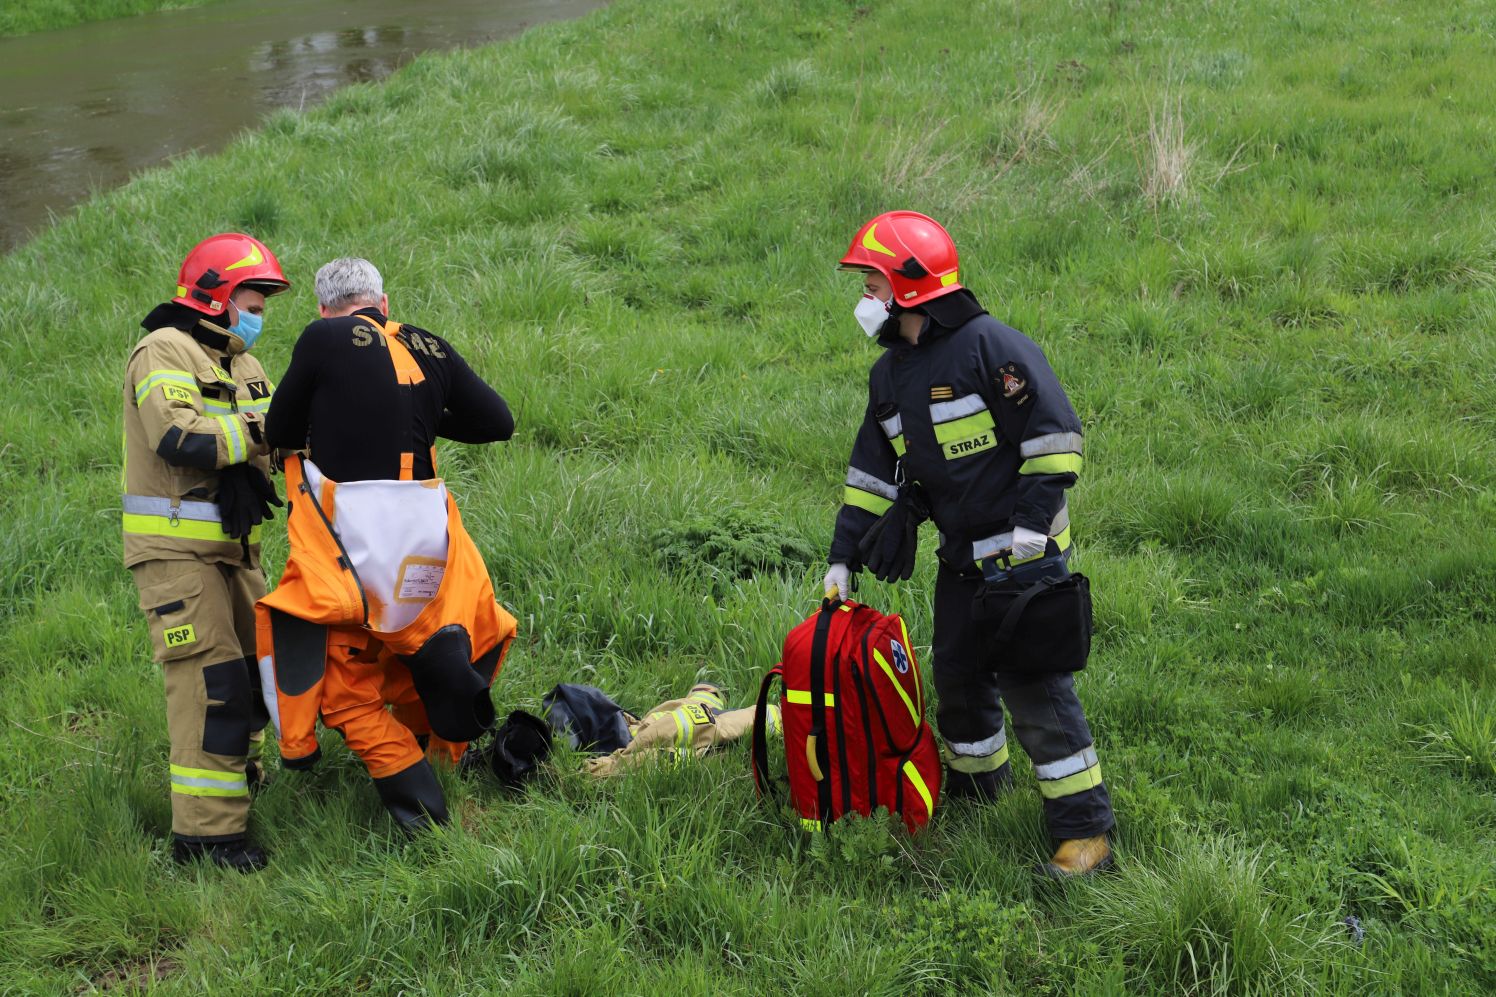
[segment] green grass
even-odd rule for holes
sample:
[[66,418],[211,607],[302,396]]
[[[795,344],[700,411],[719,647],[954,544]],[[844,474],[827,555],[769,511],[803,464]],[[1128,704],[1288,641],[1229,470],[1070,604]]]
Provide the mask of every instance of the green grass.
[[0,37],[30,34],[34,32],[62,28],[87,22],[130,16],[162,10],[182,9],[203,5],[217,0],[5,0],[0,7]]
[[[595,993],[1484,994],[1496,989],[1495,748],[1496,462],[1496,169],[1496,12],[1485,2],[1016,2],[623,0],[609,9],[485,50],[421,57],[383,85],[350,88],[307,115],[280,113],[219,157],[182,159],[88,205],[0,263],[0,569],[0,840],[0,986],[22,994],[160,977],[156,993]],[[523,634],[497,687],[501,709],[530,705],[556,680],[593,681],[639,708],[709,678],[746,703],[788,628],[812,608],[821,569],[798,553],[826,543],[874,349],[852,323],[856,284],[831,266],[860,221],[891,206],[921,209],[949,223],[983,302],[1046,348],[1087,424],[1088,467],[1071,500],[1084,569],[1095,581],[1099,636],[1081,687],[1119,814],[1117,875],[1053,890],[1026,872],[1046,852],[1037,792],[1021,758],[1018,790],[986,810],[951,805],[925,837],[900,843],[872,822],[808,845],[755,805],[743,750],[599,787],[571,771],[517,799],[448,778],[458,829],[402,845],[338,737],[314,774],[285,773],[255,802],[254,830],[275,853],[273,871],[253,879],[181,870],[167,861],[166,749],[160,683],[118,554],[118,380],[140,316],[168,292],[182,252],[206,232],[244,225],[272,244],[298,286],[273,304],[261,354],[276,373],[312,309],[311,273],[332,255],[366,254],[384,269],[397,316],[445,333],[513,402],[521,429],[511,445],[441,448],[445,468]],[[930,642],[931,536],[913,583],[863,592]],[[1351,915],[1366,927],[1360,947],[1340,922]]]

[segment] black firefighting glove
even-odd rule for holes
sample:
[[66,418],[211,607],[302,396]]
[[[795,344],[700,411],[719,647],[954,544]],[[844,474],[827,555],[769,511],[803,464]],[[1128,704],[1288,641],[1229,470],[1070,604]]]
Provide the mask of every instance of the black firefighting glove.
[[219,489],[217,498],[223,530],[230,536],[236,538],[247,538],[254,527],[273,517],[273,508],[284,505],[272,484],[262,471],[248,463],[229,465],[220,472]]
[[885,582],[906,580],[912,576],[918,544],[918,528],[930,515],[928,500],[922,488],[917,484],[904,484],[890,509],[871,526],[859,544],[860,557],[863,565],[878,579]]

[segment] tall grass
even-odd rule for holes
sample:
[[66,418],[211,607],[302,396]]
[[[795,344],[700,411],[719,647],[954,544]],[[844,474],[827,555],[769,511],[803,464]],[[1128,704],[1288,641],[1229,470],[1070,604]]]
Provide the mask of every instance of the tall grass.
[[[1490,723],[1496,577],[1492,191],[1493,13],[1482,3],[1092,3],[623,0],[607,10],[485,50],[422,57],[382,85],[349,88],[305,116],[281,112],[216,158],[188,157],[99,198],[0,262],[0,677],[1,988],[18,994],[115,989],[427,993],[1486,993],[1496,987]],[[557,680],[592,681],[638,709],[709,679],[746,704],[787,629],[812,608],[826,542],[873,348],[850,322],[857,288],[830,266],[860,222],[886,207],[918,208],[949,223],[963,251],[963,277],[996,314],[1040,340],[1087,423],[1088,467],[1071,500],[1082,567],[1096,581],[1098,633],[1092,663],[1079,679],[1119,814],[1119,873],[1064,889],[1042,887],[1027,871],[1048,849],[1026,759],[1015,792],[986,809],[953,804],[921,839],[902,843],[871,824],[810,844],[756,806],[742,751],[594,786],[564,760],[557,777],[516,797],[445,775],[457,822],[449,832],[402,844],[339,738],[312,774],[282,772],[254,803],[254,832],[275,854],[271,872],[244,879],[170,865],[161,685],[118,553],[118,380],[140,316],[167,293],[182,253],[206,232],[243,225],[273,245],[297,287],[272,302],[261,354],[271,372],[284,369],[296,330],[314,315],[309,276],[329,257],[361,253],[385,271],[396,317],[440,331],[513,402],[520,424],[514,442],[484,450],[443,444],[439,457],[522,634],[497,688],[500,707],[531,706]],[[929,536],[911,584],[866,586],[866,600],[902,613],[928,656],[934,567]],[[284,539],[272,530],[271,573],[284,561]]]

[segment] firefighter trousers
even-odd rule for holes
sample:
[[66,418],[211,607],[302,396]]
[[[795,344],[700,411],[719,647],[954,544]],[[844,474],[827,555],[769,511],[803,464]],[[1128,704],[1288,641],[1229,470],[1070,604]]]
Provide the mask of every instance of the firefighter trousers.
[[994,642],[998,622],[973,620],[971,605],[982,583],[980,575],[959,573],[942,563],[937,577],[934,610],[933,678],[938,697],[937,724],[943,740],[946,763],[952,770],[967,773],[998,772],[1005,782],[1010,770],[1003,707],[1012,715],[1014,734],[1031,760],[1038,780],[1049,832],[1054,839],[1082,838],[1105,833],[1115,820],[1090,731],[1075,689],[1073,673],[1024,671],[1023,663],[1007,659]]
[[147,617],[154,658],[163,668],[170,747],[169,766],[173,832],[181,840],[196,842],[237,841],[245,837],[250,799],[246,765],[256,758],[268,715],[260,694],[258,669],[253,661],[255,634],[254,604],[266,591],[261,569],[187,559],[145,561],[130,568],[140,595],[139,605]]

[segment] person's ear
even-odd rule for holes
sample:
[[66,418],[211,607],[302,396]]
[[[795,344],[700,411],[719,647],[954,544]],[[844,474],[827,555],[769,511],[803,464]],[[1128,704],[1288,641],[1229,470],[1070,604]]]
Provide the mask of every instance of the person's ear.
[[329,308],[320,302],[318,306],[319,315],[324,319],[332,317]]
[[381,300],[381,304],[380,309],[381,313],[387,316],[389,315],[389,299],[387,294],[383,294]]

